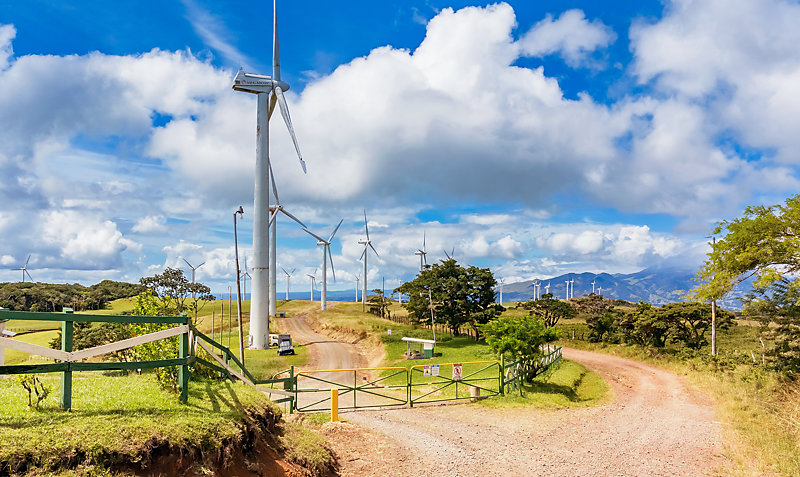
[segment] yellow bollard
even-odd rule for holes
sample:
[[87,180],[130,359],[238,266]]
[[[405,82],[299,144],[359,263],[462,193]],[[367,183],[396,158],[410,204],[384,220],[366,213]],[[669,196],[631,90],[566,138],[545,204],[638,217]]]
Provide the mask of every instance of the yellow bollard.
[[331,389],[331,422],[338,422],[338,389]]

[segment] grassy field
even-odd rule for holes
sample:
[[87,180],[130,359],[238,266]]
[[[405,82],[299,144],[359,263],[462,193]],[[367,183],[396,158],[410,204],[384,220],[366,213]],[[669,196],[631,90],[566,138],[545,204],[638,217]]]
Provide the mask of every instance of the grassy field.
[[28,408],[26,391],[13,379],[0,379],[0,442],[0,474],[8,472],[25,463],[44,471],[57,469],[64,461],[84,454],[89,461],[102,466],[140,460],[158,444],[168,443],[177,450],[196,449],[213,454],[245,439],[246,430],[243,424],[250,414],[279,416],[281,412],[258,391],[240,384],[218,381],[194,381],[190,384],[189,405],[179,405],[176,395],[163,391],[148,375],[109,376],[93,373],[80,373],[73,381],[73,412],[64,412],[58,409],[58,377],[45,375],[42,380],[53,390],[39,410]]

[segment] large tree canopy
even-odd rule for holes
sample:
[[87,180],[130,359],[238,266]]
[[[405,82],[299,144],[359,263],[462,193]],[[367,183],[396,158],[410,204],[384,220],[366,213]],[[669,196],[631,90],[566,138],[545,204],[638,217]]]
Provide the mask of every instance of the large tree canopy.
[[495,291],[496,281],[490,270],[472,266],[465,268],[457,264],[455,259],[447,259],[431,266],[420,272],[414,280],[405,283],[393,291],[409,295],[409,302],[403,305],[407,309],[412,320],[422,323],[429,323],[431,319],[431,305],[433,306],[435,322],[447,324],[456,335],[461,325],[470,325],[475,331],[476,338],[479,334],[479,325],[486,323],[501,312],[503,308],[495,302]]
[[800,194],[786,200],[785,204],[769,206],[752,206],[745,210],[744,217],[722,222],[715,228],[714,235],[724,235],[715,243],[698,275],[704,283],[694,290],[695,297],[702,301],[720,298],[737,284],[754,276],[758,287],[767,287],[785,275],[796,275],[800,270]]

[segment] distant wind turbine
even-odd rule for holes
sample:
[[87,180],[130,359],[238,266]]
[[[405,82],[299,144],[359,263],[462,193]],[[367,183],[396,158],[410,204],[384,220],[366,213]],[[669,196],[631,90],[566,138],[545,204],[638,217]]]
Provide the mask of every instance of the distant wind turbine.
[[317,245],[323,247],[322,276],[321,306],[321,310],[327,310],[327,262],[330,261],[332,271],[334,280],[335,282],[335,271],[330,250],[331,242],[343,221],[343,218],[337,225],[327,240],[312,232],[306,228],[303,228],[305,232],[317,239]]
[[269,219],[269,117],[277,104],[295,147],[302,169],[306,172],[306,166],[301,154],[289,113],[284,94],[289,88],[289,84],[281,80],[276,4],[273,1],[273,77],[255,74],[249,74],[240,69],[235,78],[232,87],[235,91],[257,94],[256,159],[254,193],[253,246],[254,260],[253,295],[251,305],[251,318],[250,335],[253,349],[264,349],[268,347],[269,321],[269,247],[268,223]]
[[286,300],[289,301],[290,280],[290,279],[292,275],[295,271],[297,269],[292,269],[292,272],[288,272],[285,268],[281,267],[286,276],[286,281],[287,285],[286,286]]
[[549,291],[551,286],[550,282],[549,281],[548,283],[545,287],[546,294],[548,294],[551,292]]
[[357,304],[358,300],[358,294],[360,278],[360,275],[356,275],[358,276],[355,276],[356,281],[355,296],[355,301]]
[[377,251],[372,244],[369,236],[367,216],[366,215],[366,211],[364,210],[365,229],[366,239],[357,242],[365,247],[361,256],[363,260],[363,282],[362,301],[362,305],[366,306],[367,286],[367,272],[368,274],[367,264],[368,248],[371,248],[377,257],[380,257]]
[[25,280],[25,275],[27,274],[30,279],[31,283],[33,280],[29,272],[28,271],[27,267],[31,258],[30,254],[25,263],[22,267],[14,269],[12,270],[17,270],[21,271],[22,275],[22,281],[24,284]]
[[499,302],[502,306],[503,302],[503,293],[504,279],[502,279],[498,282],[500,282],[500,287],[499,298],[500,300]]
[[311,274],[306,274],[311,280],[311,284],[310,299],[313,303],[314,297],[313,299],[314,294],[314,290],[316,285],[316,270],[317,272],[316,268],[315,271],[313,275]]
[[425,232],[423,232],[423,245],[422,249],[418,249],[415,253],[415,255],[419,255],[420,257],[420,271],[424,271],[424,266],[427,265],[427,261],[426,254],[427,256],[426,245],[426,241]]
[[592,284],[592,294],[595,294],[595,287],[596,281],[593,281]]
[[[203,262],[199,265],[195,267],[184,258],[183,257],[183,261],[189,266],[192,271],[191,275],[192,279],[192,284],[195,284],[195,278],[196,270],[203,266],[206,262]],[[195,299],[195,293],[193,290],[192,295],[192,299]]]

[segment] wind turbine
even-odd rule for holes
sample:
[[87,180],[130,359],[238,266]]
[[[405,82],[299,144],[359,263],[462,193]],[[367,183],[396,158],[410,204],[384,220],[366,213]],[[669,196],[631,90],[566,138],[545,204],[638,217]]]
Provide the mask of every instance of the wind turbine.
[[547,294],[551,293],[549,292],[551,285],[549,281],[548,283],[545,287],[546,294]]
[[318,240],[317,245],[323,247],[322,275],[321,310],[327,310],[327,262],[330,261],[332,271],[334,280],[335,282],[335,271],[330,250],[330,245],[332,240],[344,220],[342,219],[337,225],[327,240],[312,232],[306,228],[303,230]]
[[250,274],[249,276],[246,256],[245,254],[244,261],[244,270],[242,271],[243,291],[244,289],[243,295],[243,299],[247,300],[246,299],[246,286],[247,278],[253,279],[252,278]]
[[595,294],[595,285],[596,281],[593,281],[592,284],[592,294]]
[[454,253],[454,247],[453,247],[450,254],[449,255],[445,249],[443,249],[443,251],[447,258],[449,260],[453,259]]
[[[192,271],[192,284],[196,283],[195,282],[195,278],[196,270],[203,266],[206,262],[203,262],[199,265],[195,267],[184,258],[183,257],[183,261],[189,266]],[[192,296],[193,300],[195,298],[195,294],[193,291]]]
[[291,273],[287,272],[285,268],[281,267],[286,276],[287,283],[286,294],[286,301],[290,301],[289,300],[290,278],[296,269],[293,269]]
[[372,249],[378,258],[379,256],[378,252],[375,249],[371,242],[368,231],[368,226],[366,212],[364,209],[364,212],[366,240],[359,240],[358,243],[364,245],[364,249],[361,257],[363,260],[363,282],[362,301],[362,305],[366,306],[367,286],[367,263],[368,247]]
[[27,266],[30,260],[31,256],[30,254],[25,263],[22,267],[14,269],[12,270],[17,270],[21,271],[22,275],[22,281],[24,284],[25,280],[25,275],[27,274],[31,281],[32,282],[34,281],[33,280],[30,274],[27,270]]
[[500,282],[500,291],[499,295],[500,301],[500,305],[504,304],[503,303],[503,293],[504,279],[501,279]]
[[316,268],[315,271],[313,275],[311,274],[306,274],[311,280],[311,284],[310,299],[313,303],[314,288],[315,289],[316,282],[316,278],[315,273],[316,275]]
[[572,279],[570,280],[571,294],[571,298],[574,298],[574,279]]
[[360,275],[356,275],[358,276],[355,276],[356,282],[355,294],[355,298],[356,304],[358,301],[358,292],[360,279]]
[[270,262],[270,275],[269,292],[270,296],[269,307],[269,316],[276,317],[277,297],[276,299],[277,287],[277,273],[276,250],[277,239],[276,236],[277,222],[276,220],[279,212],[285,215],[299,224],[305,229],[305,224],[289,212],[281,205],[271,164],[269,168],[273,194],[275,199],[275,205],[270,206],[271,217],[269,222],[270,236],[270,250],[269,254]]
[[424,266],[427,265],[427,261],[426,254],[427,256],[426,246],[426,242],[425,231],[423,234],[423,245],[422,249],[418,249],[415,253],[415,255],[419,255],[420,257],[420,271],[424,271]]
[[298,155],[302,169],[306,171],[305,163],[300,152],[284,95],[289,88],[289,84],[281,80],[276,5],[274,0],[273,37],[273,77],[255,74],[249,74],[240,69],[233,81],[232,88],[236,91],[257,95],[256,161],[255,170],[253,237],[254,269],[252,288],[250,339],[253,349],[264,349],[268,347],[269,322],[269,237],[268,233],[269,209],[269,118],[277,103]]

